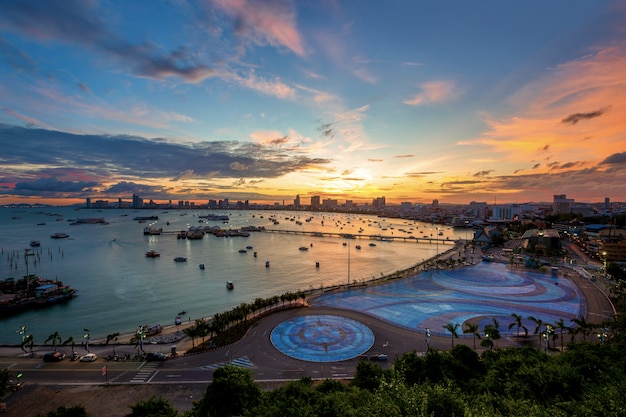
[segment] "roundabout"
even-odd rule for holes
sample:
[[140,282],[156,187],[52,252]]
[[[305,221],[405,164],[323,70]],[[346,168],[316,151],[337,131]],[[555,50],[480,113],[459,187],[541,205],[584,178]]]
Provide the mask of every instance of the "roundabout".
[[348,360],[363,354],[371,348],[374,342],[374,334],[368,327],[358,321],[343,317],[331,315],[307,315],[290,319],[279,324],[272,330],[270,338],[273,346],[287,356],[304,361],[315,362],[334,362]]

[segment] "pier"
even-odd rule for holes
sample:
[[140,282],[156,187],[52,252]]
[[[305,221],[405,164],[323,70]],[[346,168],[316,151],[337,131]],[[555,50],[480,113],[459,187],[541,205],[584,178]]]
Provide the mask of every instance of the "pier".
[[[219,229],[223,231],[233,230],[234,231],[239,230],[247,232],[260,233],[273,233],[297,235],[302,235],[317,238],[324,237],[363,240],[368,240],[382,242],[410,242],[432,244],[441,244],[454,245],[455,241],[448,239],[444,239],[432,237],[401,236],[389,235],[354,234],[334,232],[328,232],[293,230],[258,228],[253,230],[229,229]],[[164,230],[157,234],[172,234],[176,235],[181,232],[180,230],[172,231]],[[213,231],[206,231],[207,234],[213,234]]]

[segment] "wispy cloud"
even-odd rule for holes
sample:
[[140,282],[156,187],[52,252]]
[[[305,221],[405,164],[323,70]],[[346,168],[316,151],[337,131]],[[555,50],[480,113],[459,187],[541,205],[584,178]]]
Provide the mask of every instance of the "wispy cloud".
[[608,106],[601,109],[595,111],[583,113],[576,113],[572,114],[561,120],[562,123],[568,123],[574,125],[582,120],[590,119],[602,116],[605,112],[609,110],[611,106]]
[[305,56],[305,50],[301,36],[297,27],[295,5],[289,0],[265,0],[260,2],[248,0],[213,0],[213,4],[234,19],[234,28],[238,36],[244,40],[263,45],[268,44],[275,47],[283,47],[300,56]]
[[404,103],[408,105],[414,106],[429,105],[448,102],[456,100],[463,94],[462,90],[456,86],[456,84],[450,81],[434,81],[425,83],[420,86],[421,91],[417,93],[411,98],[405,100]]

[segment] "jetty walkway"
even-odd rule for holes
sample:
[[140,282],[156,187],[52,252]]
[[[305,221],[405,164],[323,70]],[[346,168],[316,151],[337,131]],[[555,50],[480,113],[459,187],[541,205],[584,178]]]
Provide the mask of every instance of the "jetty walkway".
[[[214,231],[266,233],[271,233],[297,235],[302,235],[320,238],[325,237],[349,239],[378,241],[385,242],[409,242],[433,244],[454,245],[456,242],[448,238],[443,239],[434,237],[401,236],[374,234],[354,234],[335,232],[325,232],[297,230],[256,228],[254,229],[217,229]],[[168,231],[164,230],[157,234],[169,234],[178,235],[181,231]],[[207,230],[206,234],[216,234],[211,230]],[[235,235],[225,234],[228,236],[233,236]]]

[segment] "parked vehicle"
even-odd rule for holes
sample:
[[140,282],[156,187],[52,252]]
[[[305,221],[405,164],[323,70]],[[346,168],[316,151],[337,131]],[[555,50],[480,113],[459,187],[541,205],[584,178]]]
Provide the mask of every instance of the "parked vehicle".
[[96,360],[97,359],[97,355],[93,353],[88,353],[80,358],[80,361],[83,362],[92,362]]
[[148,352],[145,357],[147,361],[166,361],[167,359],[168,358],[166,354],[159,352]]
[[66,355],[64,353],[57,351],[53,352],[49,352],[45,354],[44,353],[43,360],[45,362],[58,362],[64,359]]

